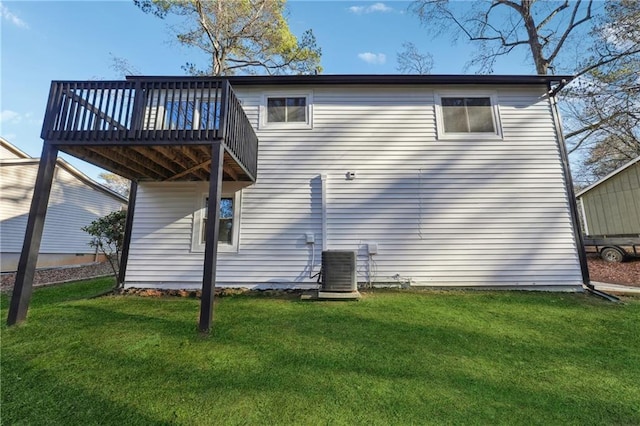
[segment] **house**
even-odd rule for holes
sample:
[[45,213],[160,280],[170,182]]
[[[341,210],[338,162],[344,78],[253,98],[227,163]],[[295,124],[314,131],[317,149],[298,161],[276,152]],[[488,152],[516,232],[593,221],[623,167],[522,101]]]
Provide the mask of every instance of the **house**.
[[[51,193],[42,242],[37,267],[63,266],[88,263],[104,260],[89,244],[91,237],[80,229],[98,218],[126,206],[126,198],[95,182],[62,159],[58,159]],[[16,271],[24,239],[28,213],[33,193],[39,159],[31,157],[0,136],[0,264],[2,273]]]
[[640,155],[593,184],[583,189],[576,195],[580,211],[585,234],[591,236],[607,236],[634,235],[640,238]]
[[[224,78],[182,77],[132,77],[120,82],[53,82],[43,129],[42,192],[47,193],[48,168],[60,150],[134,180],[121,278],[126,287],[203,288],[200,327],[206,331],[211,320],[213,285],[286,288],[316,288],[322,251],[343,249],[357,252],[357,280],[362,283],[397,283],[417,286],[528,289],[576,291],[589,281],[555,97],[570,76],[372,75],[321,75],[313,76],[243,76]],[[33,230],[27,238],[37,242],[37,208],[33,206]],[[17,321],[25,315],[15,306]]]

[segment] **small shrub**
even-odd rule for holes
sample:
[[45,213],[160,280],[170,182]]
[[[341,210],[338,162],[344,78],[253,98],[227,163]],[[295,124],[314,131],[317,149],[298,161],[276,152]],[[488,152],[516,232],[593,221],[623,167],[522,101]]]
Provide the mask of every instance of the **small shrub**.
[[97,219],[81,229],[85,232],[94,237],[89,244],[92,247],[96,248],[105,255],[113,270],[116,281],[116,289],[122,284],[118,282],[118,273],[120,266],[120,255],[122,250],[126,220],[126,211],[121,210],[110,213],[103,217]]

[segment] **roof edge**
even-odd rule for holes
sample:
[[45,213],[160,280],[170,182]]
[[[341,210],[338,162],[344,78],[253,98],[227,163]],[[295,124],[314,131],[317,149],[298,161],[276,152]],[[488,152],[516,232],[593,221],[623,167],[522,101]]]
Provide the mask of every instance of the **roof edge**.
[[6,139],[4,137],[0,136],[0,145],[4,146],[5,148],[19,157],[25,159],[29,159],[34,158],[29,155],[15,146]]
[[638,157],[630,161],[612,172],[594,183],[590,185],[575,195],[577,199],[578,198],[618,174],[636,163],[640,162],[640,155]]
[[218,77],[208,76],[127,76],[126,80],[157,80],[164,79],[181,80],[226,79],[233,85],[260,85],[279,84],[283,85],[296,84],[334,84],[338,85],[347,84],[426,84],[431,85],[444,84],[542,84],[567,83],[573,79],[574,75],[482,75],[460,74],[433,74],[421,75],[399,74],[321,74],[317,75],[261,75],[239,76],[222,76]]
[[[64,169],[72,175],[87,185],[95,189],[104,193],[120,202],[127,204],[128,202],[128,198],[118,193],[94,180],[73,166],[65,160],[59,157],[56,160],[56,165]],[[28,157],[24,158],[10,158],[0,159],[0,163],[7,164],[39,164],[40,159],[33,157]]]
[[128,198],[124,196],[102,184],[94,180],[73,166],[65,160],[59,157],[57,159],[58,164],[65,169],[74,176],[87,184],[95,189],[99,190],[114,198],[115,198],[124,203],[128,203]]

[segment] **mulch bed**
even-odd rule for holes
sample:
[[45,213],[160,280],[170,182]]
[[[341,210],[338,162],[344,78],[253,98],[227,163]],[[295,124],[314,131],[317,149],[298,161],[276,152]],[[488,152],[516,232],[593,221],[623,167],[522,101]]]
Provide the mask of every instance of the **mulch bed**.
[[[216,297],[226,297],[240,295],[265,296],[270,297],[280,297],[284,298],[293,297],[298,298],[305,290],[293,289],[258,289],[258,290],[243,288],[223,288],[217,287],[214,293]],[[117,289],[113,293],[124,295],[133,295],[147,297],[158,297],[171,296],[197,298],[201,298],[201,290],[167,290],[151,289],[129,288],[127,289]]]
[[[38,286],[57,283],[93,278],[103,276],[107,276],[113,274],[113,270],[108,262],[104,262],[63,268],[49,268],[36,270],[34,278],[34,286]],[[0,291],[6,291],[12,288],[15,281],[15,273],[2,273],[1,278]]]
[[589,255],[588,260],[589,273],[592,281],[616,284],[621,284],[640,287],[640,259],[634,259],[619,263],[606,262],[595,255]]
[[[592,281],[607,283],[631,285],[640,287],[640,259],[635,259],[620,263],[613,263],[607,262],[594,255],[589,255],[588,262],[590,276]],[[41,269],[36,271],[34,282],[35,286],[78,280],[111,275],[113,271],[108,263],[100,263],[96,264],[82,265],[66,268],[55,268]],[[200,291],[180,290],[161,291],[152,289],[128,289],[117,291],[122,294],[133,294],[154,297],[169,295],[198,298],[200,297]],[[0,291],[6,291],[12,288],[15,278],[15,273],[4,273],[1,277]],[[230,296],[250,291],[245,289],[224,289],[218,288],[215,294],[219,296]],[[253,293],[270,296],[276,295],[276,291],[266,290],[260,290]],[[282,295],[282,291],[277,291],[277,294]],[[291,293],[297,292],[291,289]]]

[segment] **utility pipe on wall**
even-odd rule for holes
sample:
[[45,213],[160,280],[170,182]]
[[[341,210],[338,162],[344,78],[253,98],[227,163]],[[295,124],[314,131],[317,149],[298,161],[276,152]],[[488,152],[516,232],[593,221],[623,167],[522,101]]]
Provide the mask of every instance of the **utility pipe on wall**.
[[328,178],[327,174],[320,174],[321,182],[321,219],[322,231],[322,251],[326,251],[328,247],[327,238],[327,182]]

